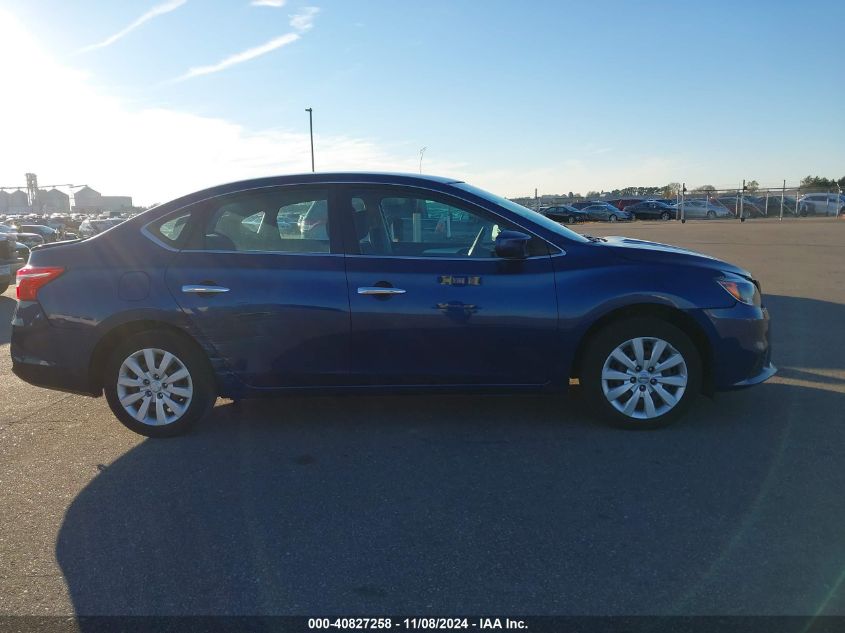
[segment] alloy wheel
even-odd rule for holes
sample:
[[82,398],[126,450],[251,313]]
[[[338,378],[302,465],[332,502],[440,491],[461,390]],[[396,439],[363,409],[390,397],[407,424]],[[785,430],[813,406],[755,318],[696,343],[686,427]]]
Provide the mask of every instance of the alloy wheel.
[[134,352],[124,360],[119,369],[117,383],[117,395],[121,405],[133,418],[144,424],[152,426],[165,426],[178,421],[189,408],[194,391],[191,375],[184,363],[172,353],[156,348],[146,348]]
[[601,372],[601,386],[605,397],[616,410],[633,419],[647,420],[659,417],[669,412],[681,401],[689,380],[686,362],[682,354],[667,341],[654,337],[638,337],[626,341],[615,348],[606,359]]

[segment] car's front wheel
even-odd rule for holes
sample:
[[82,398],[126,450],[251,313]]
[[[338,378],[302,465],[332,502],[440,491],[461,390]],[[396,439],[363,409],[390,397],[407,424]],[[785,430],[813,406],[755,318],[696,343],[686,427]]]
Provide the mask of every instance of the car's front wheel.
[[670,218],[670,214],[667,212],[663,212],[660,217],[662,221],[668,221]]
[[568,216],[566,222],[568,224],[574,224],[576,221],[575,217],[573,216]]
[[699,354],[691,339],[680,329],[669,323],[656,318],[634,318],[601,330],[590,342],[584,360],[581,375],[581,384],[588,399],[601,418],[616,426],[632,429],[651,429],[668,425],[683,414],[700,391],[702,370]]
[[614,215],[612,215],[609,217],[609,221],[611,222],[615,222],[619,219]]
[[211,408],[216,396],[213,377],[207,360],[196,346],[178,335],[165,330],[151,330],[132,335],[115,347],[108,361],[104,378],[105,395],[114,415],[130,430],[149,437],[168,437],[184,433]]

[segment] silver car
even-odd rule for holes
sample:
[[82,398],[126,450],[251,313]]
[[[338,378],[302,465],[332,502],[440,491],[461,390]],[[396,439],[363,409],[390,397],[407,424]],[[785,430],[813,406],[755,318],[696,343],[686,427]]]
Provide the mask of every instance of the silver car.
[[683,217],[681,212],[682,208],[681,202],[671,206],[676,209],[678,218],[693,219],[705,219],[730,218],[734,217],[730,210],[718,203],[701,199],[684,200],[683,207]]

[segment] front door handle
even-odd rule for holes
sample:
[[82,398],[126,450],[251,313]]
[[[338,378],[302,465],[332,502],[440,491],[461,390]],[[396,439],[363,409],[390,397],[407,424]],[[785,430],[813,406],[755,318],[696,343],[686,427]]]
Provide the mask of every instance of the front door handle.
[[407,293],[404,289],[402,289],[391,287],[383,287],[375,286],[373,287],[359,287],[356,292],[360,295],[372,295],[376,296],[381,295],[398,295]]
[[182,285],[182,293],[197,294],[219,294],[228,292],[231,290],[225,287],[212,285]]

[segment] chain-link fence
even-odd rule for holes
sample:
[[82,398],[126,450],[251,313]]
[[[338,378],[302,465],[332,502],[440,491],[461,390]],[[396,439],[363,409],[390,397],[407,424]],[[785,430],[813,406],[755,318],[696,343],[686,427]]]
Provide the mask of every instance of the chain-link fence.
[[781,187],[738,186],[731,188],[704,187],[687,189],[683,184],[676,188],[653,193],[623,195],[613,192],[604,192],[590,196],[567,195],[536,195],[511,199],[516,202],[565,223],[591,221],[669,220],[732,220],[775,219],[811,217],[845,217],[845,196],[840,187],[815,187],[787,186],[785,182]]

